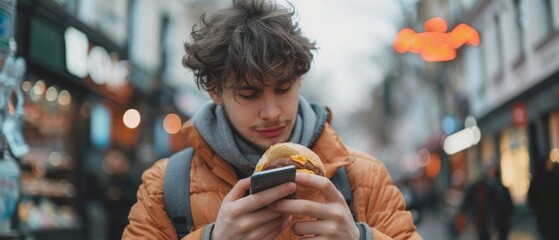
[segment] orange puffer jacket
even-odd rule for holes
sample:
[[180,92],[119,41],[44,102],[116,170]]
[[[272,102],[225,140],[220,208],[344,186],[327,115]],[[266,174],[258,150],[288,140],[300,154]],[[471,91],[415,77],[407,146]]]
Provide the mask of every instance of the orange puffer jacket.
[[[338,167],[345,165],[353,195],[354,205],[357,221],[368,223],[372,228],[374,239],[421,239],[415,228],[410,212],[405,211],[405,205],[401,192],[394,186],[386,168],[381,162],[362,152],[346,148],[328,122],[312,149],[317,153],[325,165],[329,179],[335,172]],[[182,129],[188,143],[196,150],[192,160],[190,180],[191,202],[191,208],[194,224],[194,231],[182,239],[188,240],[201,239],[206,226],[215,221],[221,204],[224,197],[238,180],[232,166],[215,153],[204,141],[192,123],[188,121]],[[124,231],[123,239],[178,239],[175,230],[164,209],[163,190],[163,181],[168,159],[162,159],[145,171],[142,177],[142,183],[137,193],[137,201],[131,209],[129,216],[129,224]],[[297,239],[290,229],[286,228],[277,239]]]

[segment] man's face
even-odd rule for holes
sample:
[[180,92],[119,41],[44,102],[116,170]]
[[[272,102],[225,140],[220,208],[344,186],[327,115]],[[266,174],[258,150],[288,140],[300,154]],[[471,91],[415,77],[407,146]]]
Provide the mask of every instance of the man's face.
[[236,86],[232,86],[230,78],[222,93],[210,92],[210,95],[215,103],[223,106],[231,124],[242,137],[261,150],[264,150],[275,143],[284,142],[289,139],[295,123],[298,107],[301,81],[300,78],[293,81],[269,78],[265,80],[267,86],[250,86],[246,85]]

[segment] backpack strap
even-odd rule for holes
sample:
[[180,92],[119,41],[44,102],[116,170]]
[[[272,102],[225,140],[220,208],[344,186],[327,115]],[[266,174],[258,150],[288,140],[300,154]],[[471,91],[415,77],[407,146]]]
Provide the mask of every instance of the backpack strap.
[[169,160],[164,178],[164,197],[165,209],[176,230],[179,239],[180,239],[188,234],[193,225],[193,221],[190,207],[190,169],[192,157],[194,152],[192,148],[187,148],[172,155]]
[[353,218],[356,219],[355,211],[353,209],[353,199],[349,181],[345,167],[339,167],[334,175],[331,179],[331,181],[334,185],[342,194],[351,212]]

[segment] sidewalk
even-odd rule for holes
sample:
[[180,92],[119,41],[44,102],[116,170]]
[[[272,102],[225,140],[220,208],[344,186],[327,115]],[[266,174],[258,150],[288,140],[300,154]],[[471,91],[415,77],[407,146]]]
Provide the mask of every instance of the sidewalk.
[[511,233],[508,239],[515,240],[537,240],[538,238],[537,228],[535,216],[532,210],[527,207],[517,207],[515,210],[515,214],[513,218],[513,223]]
[[433,212],[428,211],[422,214],[422,219],[417,225],[418,230],[423,239],[430,240],[447,240],[452,239],[449,225],[450,221],[446,218],[444,213],[441,213],[437,216],[432,213]]
[[[451,229],[451,225],[452,223],[449,217],[443,212],[437,215],[429,211],[423,213],[421,221],[417,225],[418,230],[422,237],[427,240],[447,240],[451,239],[466,240],[477,240],[476,232],[471,223],[460,236],[453,236]],[[533,213],[527,207],[517,207],[513,219],[512,228],[508,240],[537,240],[536,222]],[[497,239],[496,236],[492,239]]]

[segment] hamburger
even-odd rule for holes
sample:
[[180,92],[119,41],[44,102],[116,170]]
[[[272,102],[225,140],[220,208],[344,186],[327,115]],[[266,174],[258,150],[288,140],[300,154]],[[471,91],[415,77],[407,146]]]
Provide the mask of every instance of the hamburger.
[[[326,176],[326,171],[323,164],[318,155],[308,148],[299,144],[291,143],[285,142],[287,143],[281,143],[275,144],[268,148],[256,165],[255,172],[291,165],[295,166],[298,172],[300,172],[322,176]],[[295,194],[295,198],[300,199],[311,199],[318,194],[318,190],[310,188],[306,188],[298,185]]]

